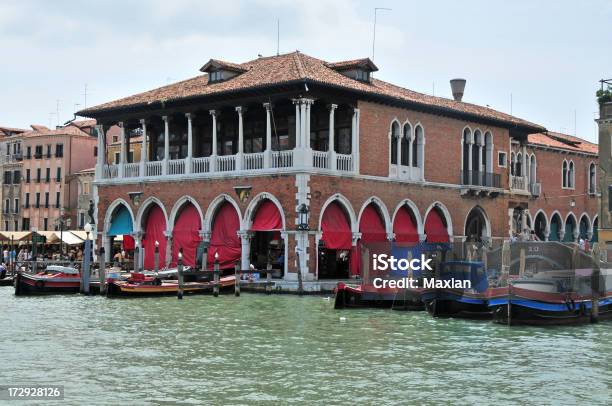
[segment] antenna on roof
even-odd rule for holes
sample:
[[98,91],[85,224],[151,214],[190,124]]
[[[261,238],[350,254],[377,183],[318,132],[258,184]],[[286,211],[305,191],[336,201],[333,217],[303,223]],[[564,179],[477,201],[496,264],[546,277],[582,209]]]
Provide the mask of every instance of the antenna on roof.
[[60,107],[60,101],[58,98],[56,101],[56,106],[57,122],[57,126],[59,126],[60,122],[60,113],[59,115]]
[[375,49],[376,31],[377,13],[379,10],[390,11],[393,9],[389,8],[377,7],[379,8],[374,8],[374,17],[373,34],[372,53],[372,59],[374,62],[375,54]]
[[513,113],[513,96],[511,92],[510,94],[510,115],[514,114]]
[[578,110],[574,109],[574,134],[572,135],[576,136],[577,132],[577,111]]
[[87,106],[87,94],[88,96],[87,89],[87,84],[85,84],[84,87],[84,94],[83,92],[84,99],[84,103],[83,107],[86,108]]
[[281,19],[277,18],[277,49],[276,54],[278,57],[279,53],[280,35],[280,20]]

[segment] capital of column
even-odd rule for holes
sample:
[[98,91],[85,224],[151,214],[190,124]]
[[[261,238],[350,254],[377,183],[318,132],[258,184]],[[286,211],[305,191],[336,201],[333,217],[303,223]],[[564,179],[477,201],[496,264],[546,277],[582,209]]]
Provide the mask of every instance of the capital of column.
[[268,102],[264,102],[266,103],[263,103],[264,108],[268,111],[271,111],[272,107],[272,103]]
[[329,104],[328,106],[331,112],[332,111],[334,110],[337,109],[338,105],[336,104]]
[[362,236],[362,233],[358,232],[353,232],[352,235],[352,244],[354,247],[357,243],[359,239],[360,240]]
[[172,239],[172,230],[165,230],[163,233],[166,238],[168,239]]
[[210,111],[209,109],[209,114],[214,117],[216,117],[218,113],[217,110],[213,109],[211,109]]
[[235,106],[236,113],[237,111],[239,115],[241,115],[248,110],[246,109],[248,108],[241,106],[237,106],[236,108]]
[[185,113],[185,117],[189,120],[194,118],[196,116],[195,113],[189,112],[187,113]]
[[202,230],[199,230],[199,235],[201,239],[205,241],[209,241],[211,237],[211,232]]
[[117,125],[121,128],[124,129],[125,127],[124,123],[123,121],[119,121],[118,123],[117,121]]
[[161,117],[164,122],[169,122],[170,119],[169,116],[165,115]]
[[249,240],[253,237],[253,233],[251,231],[247,230],[240,230],[236,232],[243,242],[245,240]]
[[140,119],[139,122],[141,125],[145,125],[147,124],[147,120],[145,119]]

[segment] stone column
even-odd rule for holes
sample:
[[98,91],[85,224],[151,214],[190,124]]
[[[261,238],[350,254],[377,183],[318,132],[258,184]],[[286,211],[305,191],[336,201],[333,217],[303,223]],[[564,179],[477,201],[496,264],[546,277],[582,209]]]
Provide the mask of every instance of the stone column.
[[212,149],[211,154],[209,160],[209,164],[210,172],[216,172],[216,161],[218,151],[217,142],[217,125],[216,120],[217,114],[216,110],[210,110],[209,112],[212,118]]
[[514,224],[513,220],[514,208],[510,208],[508,209],[509,225],[509,236],[511,237],[513,233],[514,229]]
[[126,143],[125,145],[126,135],[125,124],[122,122],[118,123],[121,129],[120,138],[120,159],[118,172],[118,176],[121,178],[125,177],[124,176],[125,165],[126,157]]
[[192,171],[193,146],[193,135],[192,120],[195,114],[191,113],[186,113],[185,115],[187,119],[187,130],[188,146],[187,157],[185,161],[185,173],[189,175]]
[[264,103],[263,105],[266,110],[266,148],[264,152],[264,168],[270,168],[272,165],[272,137],[271,114],[271,110],[272,106],[271,103]]
[[242,169],[243,158],[244,150],[244,144],[243,121],[243,113],[245,110],[241,105],[235,108],[238,114],[238,146],[236,160],[236,170],[238,171]]
[[166,238],[166,249],[164,263],[166,268],[169,268],[171,262],[172,256],[172,252],[173,240],[172,231],[168,230],[164,232],[164,234]]
[[250,243],[251,235],[248,230],[241,230],[237,232],[241,242],[241,270],[245,270],[249,269],[250,265]]
[[306,103],[305,99],[301,99],[300,102],[300,119],[301,117],[300,124],[301,125],[300,132],[300,142],[302,149],[308,148],[309,146],[306,142],[306,133],[307,129],[306,126],[308,119],[306,115]]
[[352,151],[353,165],[353,169],[355,173],[359,173],[360,169],[360,162],[359,139],[359,133],[360,111],[358,108],[354,108],[352,123]]
[[[405,133],[403,138],[406,138],[408,143],[409,148],[408,149],[408,165],[410,169],[410,172],[412,172],[413,156],[413,145],[414,135],[410,133],[407,137]],[[412,129],[411,127],[411,131],[415,131]]]
[[402,136],[401,131],[400,129],[400,133],[397,137],[395,141],[397,145],[396,149],[397,173],[397,177],[400,178],[401,176],[401,142]]
[[334,143],[335,145],[335,111],[338,106],[335,104],[330,104],[329,127],[328,137],[329,165],[329,169],[333,171],[337,170],[337,164],[335,148]]
[[146,120],[141,118],[140,122],[142,127],[142,137],[140,157],[140,176],[142,177],[146,176],[146,166],[148,149],[147,142]]
[[132,235],[135,241],[135,245],[137,249],[137,254],[138,254],[134,259],[134,267],[135,271],[141,271],[144,267],[143,268],[144,260],[143,262],[144,255],[143,257],[142,236],[142,232],[136,232]]
[[296,126],[295,135],[295,148],[297,149],[301,148],[301,130],[300,109],[300,99],[295,99],[294,98],[293,103],[295,106],[295,122]]
[[468,184],[472,186],[473,180],[473,172],[472,174],[473,168],[472,169],[473,163],[473,141],[471,138],[468,143],[468,175],[467,173],[468,179]]
[[106,150],[104,129],[103,125],[97,125],[98,147],[97,161],[95,175],[96,180],[104,179],[104,172],[106,161]]
[[167,116],[163,116],[162,118],[164,122],[164,157],[162,165],[162,175],[166,176],[168,172],[169,150],[169,117]]

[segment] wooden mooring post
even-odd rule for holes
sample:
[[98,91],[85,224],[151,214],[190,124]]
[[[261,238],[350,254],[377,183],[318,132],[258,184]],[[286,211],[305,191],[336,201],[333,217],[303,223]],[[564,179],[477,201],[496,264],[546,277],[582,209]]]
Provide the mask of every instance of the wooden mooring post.
[[99,290],[101,295],[104,295],[106,292],[106,280],[105,257],[105,250],[102,246],[99,250],[99,284],[100,282]]
[[218,297],[219,293],[219,288],[220,268],[218,258],[216,257],[215,259],[213,273],[213,293],[214,297]]
[[184,288],[184,284],[183,263],[183,256],[182,247],[179,251],[178,256],[177,270],[178,278],[178,284],[177,297],[179,300],[183,300]]
[[91,240],[89,240],[89,232],[87,232],[87,239],[85,242],[85,247],[83,260],[82,264],[81,275],[81,293],[86,294],[84,295],[89,295],[90,291],[90,276],[91,254]]
[[600,272],[601,264],[600,265],[601,258],[599,244],[595,242],[592,252],[592,258],[593,266],[591,278],[591,288],[592,292],[591,303],[591,312],[590,319],[591,323],[598,323],[599,319],[599,299],[601,288],[600,284],[601,280],[601,270]]
[[157,241],[155,241],[154,258],[154,271],[157,272],[159,271],[159,242]]
[[508,285],[507,314],[507,325],[510,327],[512,318],[512,306],[511,302],[512,294],[512,284],[510,278],[510,269],[511,255],[510,240],[504,240],[502,247],[502,261],[501,270],[502,278],[505,277]]
[[240,284],[241,280],[240,278],[241,274],[240,269],[240,262],[236,260],[235,265],[235,296],[238,297],[240,296]]
[[268,295],[272,293],[272,264],[268,262],[266,269],[267,273],[266,274],[266,282],[265,291]]

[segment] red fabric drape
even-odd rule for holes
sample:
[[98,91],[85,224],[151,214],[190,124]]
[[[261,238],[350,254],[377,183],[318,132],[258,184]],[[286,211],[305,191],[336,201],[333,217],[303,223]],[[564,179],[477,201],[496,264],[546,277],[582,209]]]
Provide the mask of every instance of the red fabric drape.
[[150,209],[145,226],[145,233],[143,241],[143,246],[145,249],[145,258],[144,265],[145,269],[154,269],[154,260],[155,242],[159,241],[159,267],[161,268],[165,265],[166,243],[166,238],[164,234],[166,227],[166,223],[164,214],[162,210],[159,206],[155,205]]
[[402,207],[397,213],[395,217],[393,227],[393,231],[395,235],[395,241],[399,243],[418,243],[419,239],[417,225],[413,219],[410,212],[408,208]]
[[237,233],[240,228],[239,218],[235,208],[229,203],[224,203],[217,212],[212,229],[208,260],[209,269],[213,268],[216,253],[219,254],[218,260],[222,269],[233,268],[236,261],[241,259],[241,243]]
[[282,219],[279,210],[273,202],[269,200],[265,200],[258,208],[251,229],[253,231],[265,231],[282,230]]
[[351,249],[352,243],[352,235],[350,223],[348,218],[344,211],[339,204],[334,202],[332,203],[326,208],[321,221],[322,239],[325,244],[325,248],[330,249],[342,249],[347,250]]
[[178,259],[178,254],[181,247],[183,250],[183,264],[190,266],[195,266],[196,262],[196,253],[200,240],[199,232],[201,228],[201,222],[199,214],[197,210],[193,204],[187,204],[181,211],[175,224],[173,230],[172,265],[176,266]]
[[135,249],[135,241],[133,237],[129,235],[123,235],[123,249],[126,251],[130,251]]
[[426,241],[432,243],[444,243],[449,242],[449,236],[448,231],[445,225],[442,217],[438,210],[431,210],[426,219],[425,224]]
[[384,242],[388,241],[384,223],[378,211],[373,204],[369,204],[364,210],[361,216],[359,227],[361,237],[359,242],[351,254],[350,270],[352,275],[358,275],[362,272],[360,270],[361,260],[361,244],[365,243]]

